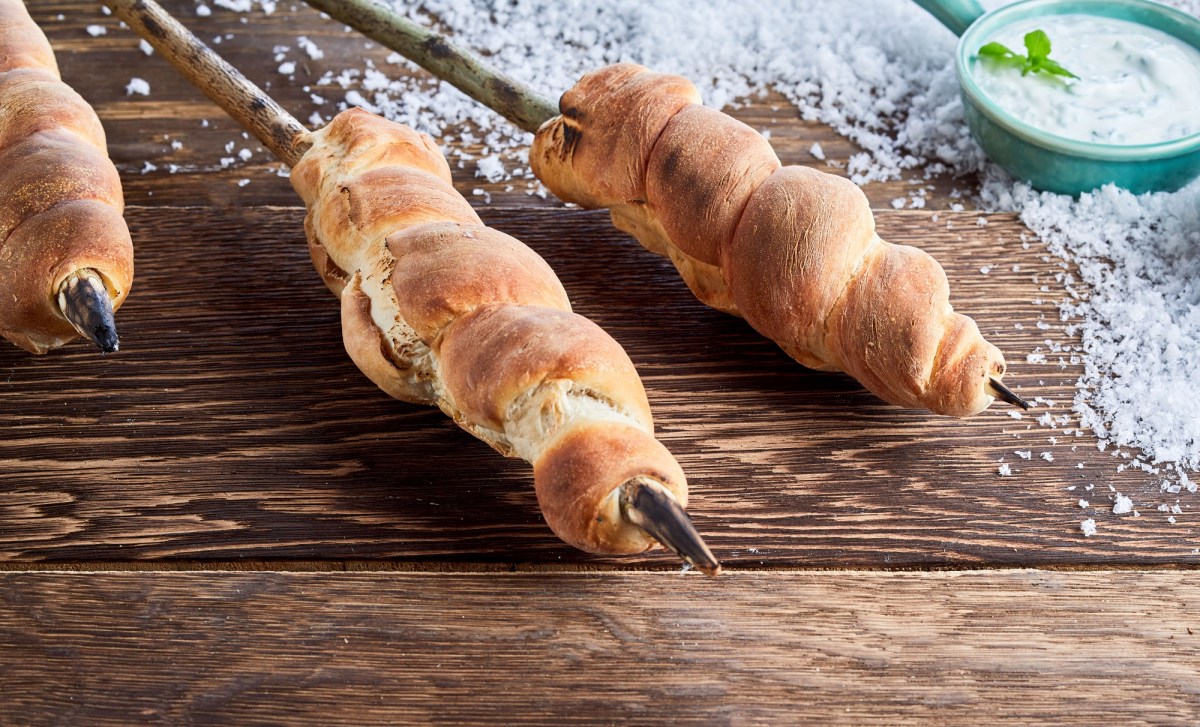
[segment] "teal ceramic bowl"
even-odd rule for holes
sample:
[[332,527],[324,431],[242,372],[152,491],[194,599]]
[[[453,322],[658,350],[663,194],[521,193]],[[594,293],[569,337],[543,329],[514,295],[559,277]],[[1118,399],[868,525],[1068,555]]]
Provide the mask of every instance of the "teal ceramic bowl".
[[1200,133],[1165,142],[1123,146],[1073,140],[1042,131],[1006,112],[985,95],[973,79],[972,68],[977,61],[976,51],[1001,28],[1016,21],[1043,16],[1080,13],[1135,22],[1164,32],[1200,49],[1200,19],[1148,0],[1024,0],[985,14],[974,0],[917,0],[919,4],[961,36],[956,53],[956,71],[961,90],[966,120],[973,134],[988,156],[1014,176],[1040,189],[1074,196],[1110,183],[1134,192],[1175,191],[1200,175]]

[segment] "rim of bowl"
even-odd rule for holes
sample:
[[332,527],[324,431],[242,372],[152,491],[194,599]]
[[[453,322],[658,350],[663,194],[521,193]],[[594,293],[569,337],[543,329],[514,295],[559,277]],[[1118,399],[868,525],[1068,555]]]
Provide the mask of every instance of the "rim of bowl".
[[[956,53],[956,72],[961,89],[981,112],[1011,133],[1038,146],[1079,156],[1103,160],[1144,161],[1171,157],[1200,149],[1200,131],[1180,138],[1147,144],[1119,145],[1076,140],[1047,132],[1017,118],[988,97],[976,83],[969,69],[981,36],[1025,17],[1028,11],[1041,8],[1071,7],[1060,14],[1080,13],[1111,17],[1102,10],[1125,7],[1161,14],[1179,23],[1191,26],[1200,39],[1200,19],[1171,7],[1146,0],[1109,0],[1092,4],[1075,0],[1023,0],[985,14],[970,26],[960,39]],[[1200,46],[1167,30],[1153,28],[1173,36],[1200,52]]]

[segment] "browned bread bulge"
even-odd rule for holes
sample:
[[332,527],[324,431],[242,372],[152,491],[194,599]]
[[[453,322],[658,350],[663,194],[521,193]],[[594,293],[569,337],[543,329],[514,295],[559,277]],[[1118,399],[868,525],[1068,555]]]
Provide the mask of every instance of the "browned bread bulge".
[[546,122],[537,133],[529,160],[539,179],[561,199],[590,208],[609,208],[615,225],[638,239],[647,248],[671,259],[696,297],[710,306],[740,316],[802,364],[816,369],[847,372],[885,401],[959,417],[975,413],[990,405],[989,377],[1001,377],[1006,367],[1000,351],[982,338],[973,320],[952,311],[946,274],[933,258],[917,248],[889,243],[878,237],[866,197],[850,180],[801,167],[783,167],[768,142],[758,132],[723,113],[700,105],[696,88],[682,77],[655,73],[635,64],[618,64],[589,73],[560,98],[561,115]]
[[686,481],[678,464],[655,438],[649,406],[638,374],[620,345],[592,322],[574,313],[558,279],[541,257],[516,239],[484,226],[466,200],[453,189],[448,163],[429,137],[358,109],[350,109],[308,137],[312,145],[292,170],[292,183],[309,208],[305,223],[315,267],[342,302],[343,339],[353,360],[378,386],[399,399],[438,406],[462,427],[507,456],[518,456],[534,464],[537,497],[549,525],[564,542],[593,553],[638,553],[655,545],[651,537],[622,518],[617,494],[622,484],[637,476],[662,484],[684,506],[687,501]]
[[111,298],[114,311],[123,302],[133,281],[133,248],[123,216],[123,199],[118,173],[107,155],[104,131],[92,108],[61,79],[47,38],[33,22],[21,0],[0,0],[0,292],[0,334],[15,344],[34,353],[43,353],[80,336],[59,308],[56,298],[61,283],[78,270],[93,269],[99,273]]

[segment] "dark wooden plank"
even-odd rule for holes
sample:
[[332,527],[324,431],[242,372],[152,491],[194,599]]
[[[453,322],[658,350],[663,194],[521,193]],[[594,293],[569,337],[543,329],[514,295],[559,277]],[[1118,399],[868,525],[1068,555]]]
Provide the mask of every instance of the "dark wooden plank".
[[1199,584],[1180,573],[1011,571],[954,573],[768,573],[728,575],[716,580],[661,574],[552,575],[120,573],[0,573],[0,724],[55,724],[583,724],[1191,725],[1200,711]]
[[[301,209],[131,208],[128,215],[138,248],[138,283],[120,317],[124,350],[103,360],[79,344],[40,359],[0,346],[0,560],[371,559],[504,563],[671,564],[668,558],[605,560],[578,553],[556,541],[540,520],[525,464],[502,459],[436,413],[388,399],[359,374],[341,349],[336,304],[310,268],[303,241]],[[690,474],[695,520],[730,567],[1092,563],[1197,563],[1196,532],[1191,512],[1172,525],[1152,507],[1162,501],[1155,479],[1136,473],[1114,474],[1117,459],[1096,450],[1093,441],[1011,418],[1001,405],[970,420],[943,419],[882,404],[844,376],[805,371],[741,322],[699,305],[669,266],[611,228],[604,213],[483,209],[486,221],[529,242],[557,269],[578,310],[602,324],[626,347],[644,377],[662,438]],[[946,215],[932,225],[928,213],[882,212],[879,229],[890,239],[918,243],[947,263],[957,308],[971,314],[1012,359],[1010,381],[1023,393],[1053,399],[1055,415],[1067,411],[1079,365],[1029,365],[1024,358],[1046,339],[1071,344],[1031,276],[1053,272],[1036,245],[1024,250],[1014,218],[995,216],[982,228],[971,214]],[[1119,518],[1108,513],[1110,483],[1135,498],[1144,516]],[[1077,525],[1087,515],[1099,519],[1100,536],[1084,540]],[[1002,459],[1017,471],[1011,478],[996,476]],[[1016,450],[1033,450],[1033,460],[1019,460]],[[1049,331],[1035,327],[1042,316],[1054,324]],[[1093,502],[1085,511],[1075,503],[1081,495]]]
[[[157,57],[148,58],[137,49],[137,37],[101,11],[98,3],[81,0],[39,0],[29,8],[54,45],[63,75],[96,109],[108,132],[110,152],[121,172],[128,202],[135,204],[200,204],[289,205],[295,202],[289,184],[275,175],[280,165],[256,144],[242,139],[240,128]],[[315,83],[325,72],[364,67],[367,59],[388,75],[413,75],[402,66],[386,63],[387,51],[346,30],[342,25],[324,19],[302,2],[280,3],[272,15],[232,13],[215,6],[209,17],[197,17],[193,0],[165,0],[161,3],[207,42],[220,35],[223,41],[214,47],[304,123],[316,109],[328,117],[331,105],[315,106],[306,90],[340,101],[346,91]],[[842,175],[849,157],[860,150],[825,125],[800,120],[796,109],[780,96],[751,99],[731,113],[757,129],[771,131],[771,141],[784,163],[808,165]],[[917,170],[911,180],[868,185],[866,192],[876,207],[888,207],[894,198],[911,195],[920,185],[930,187],[929,208],[944,208],[957,201],[947,196],[954,187],[970,188],[975,180],[936,179],[930,182]],[[560,206],[552,196],[545,200],[527,195],[525,181],[491,183],[476,177],[473,162],[454,170],[456,184],[462,191],[485,190],[496,204],[528,206]],[[292,80],[280,74],[271,48],[280,45],[294,47],[300,34],[309,37],[326,53],[324,59],[302,63]],[[255,152],[250,161],[221,170],[220,159],[232,155],[223,148],[230,140]],[[150,96],[127,96],[125,86],[133,75],[150,82]],[[808,152],[814,142],[821,143],[828,161],[819,161]],[[107,34],[92,38],[85,30],[90,24],[107,27]],[[476,157],[483,146],[478,142],[462,147]],[[170,140],[178,140],[184,147],[172,150]],[[147,161],[158,168],[143,174]],[[553,96],[566,89],[545,89]],[[169,174],[169,164],[180,169]]]

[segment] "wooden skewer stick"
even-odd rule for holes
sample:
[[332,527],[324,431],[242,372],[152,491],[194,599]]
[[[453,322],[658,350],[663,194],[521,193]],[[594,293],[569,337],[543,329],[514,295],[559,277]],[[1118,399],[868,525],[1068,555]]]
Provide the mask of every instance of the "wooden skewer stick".
[[[288,165],[293,167],[311,146],[306,128],[253,83],[206,45],[152,0],[103,0],[117,16],[148,42],[175,68]],[[649,478],[635,478],[621,487],[621,513],[628,521],[705,573],[715,575],[720,569],[719,564],[694,527],[686,512],[661,484]],[[550,105],[547,118],[557,113]]]
[[104,353],[113,353],[119,349],[119,341],[115,324],[112,300],[100,274],[95,269],[85,268],[71,274],[60,285],[57,296],[57,302],[65,317],[79,333],[89,339]]
[[[557,108],[537,92],[491,67],[472,53],[454,44],[443,36],[416,23],[373,0],[304,0],[309,4],[416,63],[442,80],[449,83],[526,131],[535,132],[548,120],[558,115]],[[988,385],[996,397],[1010,404],[1026,409],[1032,406],[1007,388],[997,379],[991,378]]]
[[471,52],[456,45],[441,35],[417,24],[390,9],[370,0],[305,0],[309,4],[413,61],[437,77],[451,84],[470,97],[503,116],[523,130],[533,134],[548,120],[558,115],[557,105],[532,89],[493,68]]
[[1023,409],[1029,410],[1033,405],[1019,396],[1005,385],[998,379],[990,377],[987,385],[993,395],[1005,402]]
[[622,485],[620,493],[621,512],[628,521],[639,527],[692,566],[712,577],[720,572],[721,566],[696,530],[688,514],[670,492],[659,483],[646,478],[635,478]]
[[150,43],[173,67],[217,104],[286,164],[293,166],[311,145],[307,140],[308,130],[296,119],[236,69],[190,32],[153,0],[104,0],[105,4],[136,33]]

